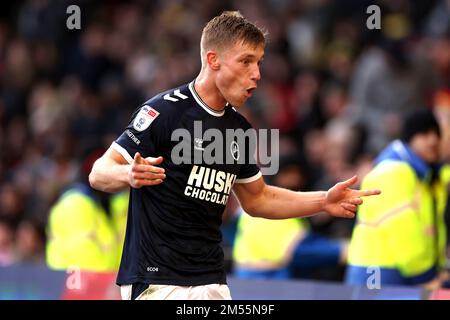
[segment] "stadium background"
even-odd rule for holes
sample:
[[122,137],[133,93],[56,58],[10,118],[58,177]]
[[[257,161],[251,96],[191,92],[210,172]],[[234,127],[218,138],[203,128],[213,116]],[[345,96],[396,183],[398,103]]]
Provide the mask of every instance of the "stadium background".
[[[280,150],[282,155],[296,153],[303,172],[302,190],[323,190],[357,172],[361,177],[370,169],[371,161],[378,151],[399,134],[402,115],[410,109],[433,106],[437,109],[450,110],[450,1],[439,0],[425,1],[292,0],[234,1],[68,1],[35,0],[1,3],[0,17],[0,267],[0,298],[30,298],[43,297],[46,279],[57,277],[45,267],[45,230],[50,209],[64,189],[77,179],[89,154],[98,148],[107,148],[128,122],[130,114],[141,102],[163,90],[192,80],[200,69],[199,42],[202,27],[210,18],[225,9],[239,10],[249,19],[268,28],[269,40],[262,69],[262,79],[258,89],[242,111],[256,128],[280,128]],[[353,221],[330,219],[319,216],[310,222],[314,229],[335,238],[350,238]],[[81,9],[81,30],[68,30],[66,7],[76,3]],[[368,30],[366,7],[376,3],[381,9],[381,30]],[[24,286],[21,269],[34,275],[36,295],[28,294],[34,290]],[[342,270],[334,270],[327,279],[339,283],[342,279]],[[443,145],[445,161],[450,161],[450,143],[448,139]],[[418,289],[411,297],[424,298],[423,292]],[[50,298],[63,297],[57,293]],[[64,280],[54,286],[64,285]]]

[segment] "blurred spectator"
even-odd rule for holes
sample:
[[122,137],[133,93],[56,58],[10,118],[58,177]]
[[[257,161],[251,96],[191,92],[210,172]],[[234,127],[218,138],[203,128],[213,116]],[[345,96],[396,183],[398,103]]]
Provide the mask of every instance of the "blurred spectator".
[[367,175],[362,184],[362,189],[376,186],[383,191],[378,201],[368,200],[361,206],[357,215],[357,224],[354,230],[349,249],[349,265],[346,282],[353,285],[366,285],[373,275],[368,268],[379,268],[378,276],[375,281],[380,285],[421,285],[429,289],[435,289],[441,286],[443,281],[448,279],[448,274],[445,270],[447,259],[446,254],[447,238],[443,212],[447,201],[450,178],[450,166],[440,166],[440,128],[432,110],[423,108],[410,114],[405,120],[402,132],[402,140],[395,140],[377,157],[375,168]]
[[36,222],[29,219],[21,221],[16,232],[16,253],[17,261],[22,263],[45,264],[45,236],[44,227],[37,222]]
[[402,115],[409,110],[418,109],[424,102],[415,67],[410,62],[411,57],[406,53],[408,49],[406,40],[398,40],[384,39],[381,47],[372,47],[363,52],[356,63],[355,69],[350,88],[351,103],[348,115],[369,129],[369,138],[366,150],[375,153],[386,146],[389,141],[398,137],[400,133]]
[[449,20],[450,12],[450,1],[446,0],[439,0],[435,6],[433,7],[426,20],[424,29],[426,34],[432,36],[442,36],[449,33],[450,27],[450,18]]
[[442,133],[441,143],[442,155],[442,160],[450,164],[450,86],[449,88],[436,91],[434,96],[433,103],[437,118],[440,124],[441,129]]
[[0,266],[6,266],[11,265],[16,262],[14,251],[14,233],[13,229],[10,224],[6,221],[0,218]]
[[0,219],[8,222],[11,226],[15,228],[20,222],[23,217],[24,213],[24,205],[22,195],[19,190],[11,184],[5,183],[0,188]]

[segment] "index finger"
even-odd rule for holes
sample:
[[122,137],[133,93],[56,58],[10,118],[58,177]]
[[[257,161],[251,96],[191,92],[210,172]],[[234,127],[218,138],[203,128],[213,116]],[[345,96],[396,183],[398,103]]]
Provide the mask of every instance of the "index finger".
[[137,171],[144,172],[163,173],[165,172],[165,169],[163,168],[151,165],[143,164],[137,164],[134,166],[134,170]]
[[378,195],[381,194],[381,190],[377,189],[373,189],[369,190],[358,190],[357,193],[357,197],[370,196],[374,195]]

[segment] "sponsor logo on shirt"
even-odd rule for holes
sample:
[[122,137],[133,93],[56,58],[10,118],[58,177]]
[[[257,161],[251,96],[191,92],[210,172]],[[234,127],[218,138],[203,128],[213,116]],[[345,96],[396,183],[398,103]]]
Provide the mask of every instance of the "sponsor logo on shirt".
[[141,143],[139,139],[129,130],[127,129],[125,132],[130,139],[137,145],[139,145]]
[[226,205],[230,192],[237,175],[226,172],[206,167],[194,165],[189,176],[186,188],[184,194],[190,197],[196,198],[218,204]]

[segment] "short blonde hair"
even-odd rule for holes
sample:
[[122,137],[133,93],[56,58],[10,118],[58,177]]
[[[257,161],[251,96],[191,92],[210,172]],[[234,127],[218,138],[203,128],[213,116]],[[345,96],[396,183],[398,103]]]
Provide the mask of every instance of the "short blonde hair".
[[203,30],[200,45],[200,50],[203,67],[205,64],[205,54],[207,50],[214,49],[222,49],[241,41],[245,44],[256,46],[261,45],[265,45],[266,41],[267,33],[265,29],[259,27],[245,19],[239,11],[225,11],[220,15],[215,17],[209,21]]

